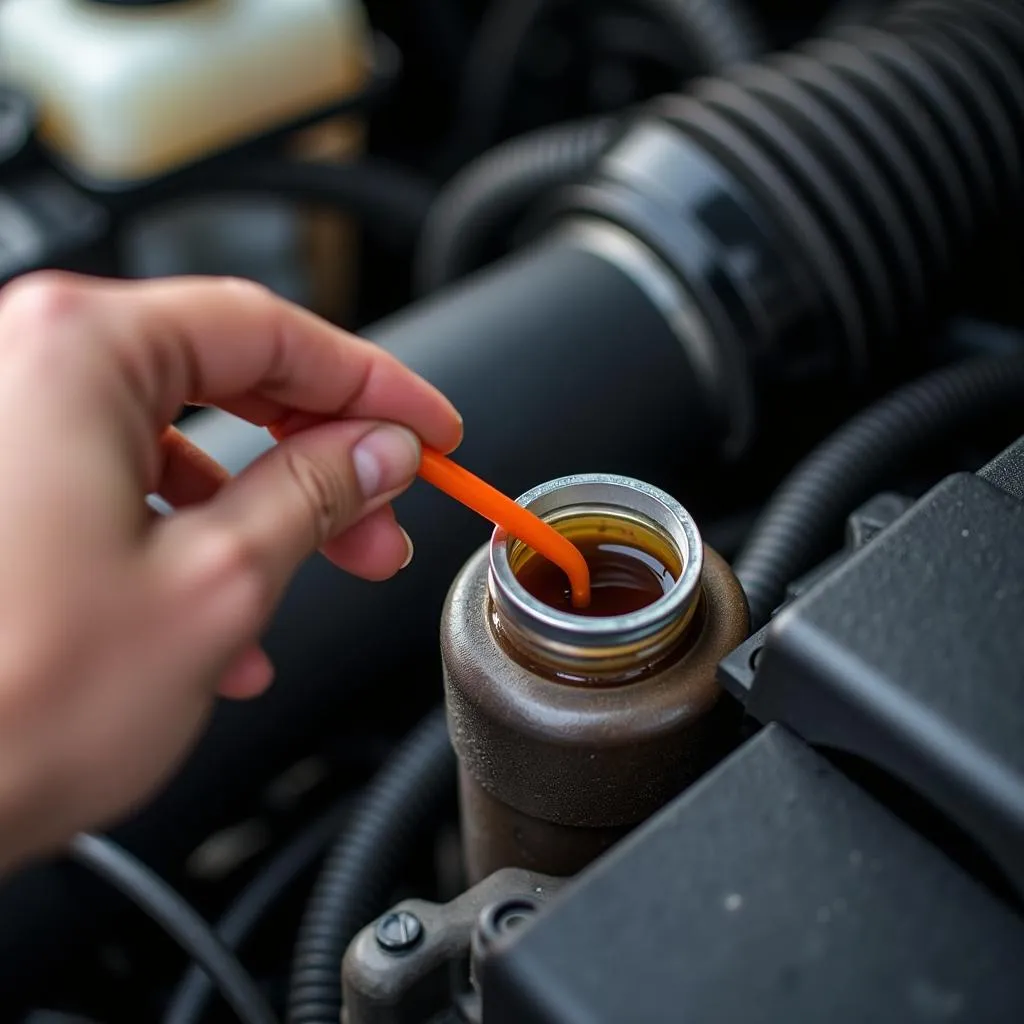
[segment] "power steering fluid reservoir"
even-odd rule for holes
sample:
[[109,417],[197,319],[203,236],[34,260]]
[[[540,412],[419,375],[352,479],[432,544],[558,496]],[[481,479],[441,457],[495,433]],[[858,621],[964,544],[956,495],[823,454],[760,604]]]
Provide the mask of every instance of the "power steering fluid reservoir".
[[704,545],[693,519],[677,501],[658,489],[626,477],[592,474],[562,478],[539,486],[517,500],[576,544],[587,560],[591,577],[591,605],[574,609],[564,573],[500,528],[463,568],[449,592],[442,619],[441,642],[450,733],[460,762],[460,795],[465,858],[471,883],[509,865],[556,874],[573,874],[686,786],[707,766],[722,744],[723,717],[715,675],[717,662],[747,636],[747,605],[738,581],[722,558]]

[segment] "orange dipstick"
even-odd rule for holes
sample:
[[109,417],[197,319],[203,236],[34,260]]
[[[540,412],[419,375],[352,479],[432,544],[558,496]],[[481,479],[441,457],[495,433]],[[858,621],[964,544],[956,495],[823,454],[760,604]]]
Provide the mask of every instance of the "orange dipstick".
[[[562,569],[570,581],[573,607],[584,608],[590,605],[590,575],[587,563],[580,551],[567,539],[533,513],[524,508],[498,490],[437,451],[424,446],[419,473],[421,478],[498,526]],[[282,419],[266,427],[277,442],[283,438]]]
[[590,578],[588,565],[580,551],[566,538],[538,517],[492,486],[438,452],[424,447],[419,474],[421,478],[492,522],[561,568],[569,578],[573,607],[584,608],[590,605]]

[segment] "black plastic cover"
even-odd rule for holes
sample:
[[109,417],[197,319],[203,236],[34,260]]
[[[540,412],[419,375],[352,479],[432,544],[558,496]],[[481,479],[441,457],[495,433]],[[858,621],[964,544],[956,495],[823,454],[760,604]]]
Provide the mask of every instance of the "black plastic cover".
[[489,1024],[768,1024],[828,1021],[832,1024],[905,1024],[957,1020],[1007,1024],[1024,1020],[1024,989],[1018,971],[1024,951],[1024,922],[936,850],[780,725],[770,725],[588,871],[528,928],[511,948],[488,961],[484,969],[484,1020]]
[[880,535],[775,617],[767,629],[745,708],[759,722],[782,721],[809,742],[856,754],[901,780],[971,835],[1000,866],[1020,893],[1024,894],[1024,668],[1019,653],[1024,623],[1024,503],[973,474],[959,474],[946,479]]
[[1024,502],[1024,437],[1021,437],[1001,453],[978,473],[981,477],[1000,489]]

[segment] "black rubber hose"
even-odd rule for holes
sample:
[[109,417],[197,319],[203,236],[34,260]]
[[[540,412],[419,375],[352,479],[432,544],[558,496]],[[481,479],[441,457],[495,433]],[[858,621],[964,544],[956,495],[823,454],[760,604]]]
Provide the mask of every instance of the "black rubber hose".
[[908,384],[865,409],[818,446],[788,475],[759,517],[733,566],[749,600],[752,628],[763,626],[783,599],[787,585],[817,563],[839,539],[846,518],[859,504],[886,486],[897,473],[944,438],[973,423],[1024,405],[1024,356],[1017,354],[957,363]]
[[661,98],[650,107],[737,176],[786,241],[792,266],[813,282],[856,365],[877,357],[888,361],[945,308],[965,262],[978,252],[987,232],[1014,229],[1024,193],[1024,5],[1018,0],[905,0],[879,21],[882,27],[848,26],[825,38],[697,82],[689,94]]
[[585,174],[612,138],[616,123],[614,118],[599,118],[555,125],[505,141],[470,164],[450,181],[429,211],[418,245],[413,278],[418,294],[427,294],[471,272],[487,261],[491,243],[509,232],[540,196]]
[[297,940],[290,986],[287,1019],[290,1024],[338,1024],[341,1008],[340,967],[347,945],[360,929],[384,909],[418,836],[435,823],[455,791],[455,757],[449,742],[443,707],[426,716],[369,786],[344,835],[330,853],[310,899]]
[[[542,15],[548,13],[560,0],[498,0],[488,8],[472,43],[465,67],[451,158],[458,163],[480,154],[492,143],[498,131],[526,40]],[[652,16],[677,43],[680,53],[680,66],[688,75],[715,72],[762,52],[766,44],[743,0],[629,0],[629,7]]]
[[[217,923],[215,930],[217,937],[224,946],[234,951],[239,949],[271,908],[315,863],[337,836],[352,813],[353,796],[347,795],[280,849],[239,894]],[[164,1015],[164,1024],[200,1024],[215,989],[210,977],[197,965],[193,964],[171,997]]]

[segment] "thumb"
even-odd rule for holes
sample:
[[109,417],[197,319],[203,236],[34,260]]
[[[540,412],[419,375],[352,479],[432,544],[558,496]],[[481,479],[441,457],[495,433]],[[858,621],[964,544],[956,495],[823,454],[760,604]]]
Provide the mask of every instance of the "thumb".
[[203,576],[207,585],[227,584],[232,590],[242,576],[258,589],[267,615],[300,563],[311,553],[408,488],[420,465],[421,445],[413,431],[396,424],[361,420],[329,422],[289,437],[225,485],[210,501],[182,511],[159,525],[165,534],[160,543],[166,553],[168,546],[179,570],[174,574],[195,586]]

